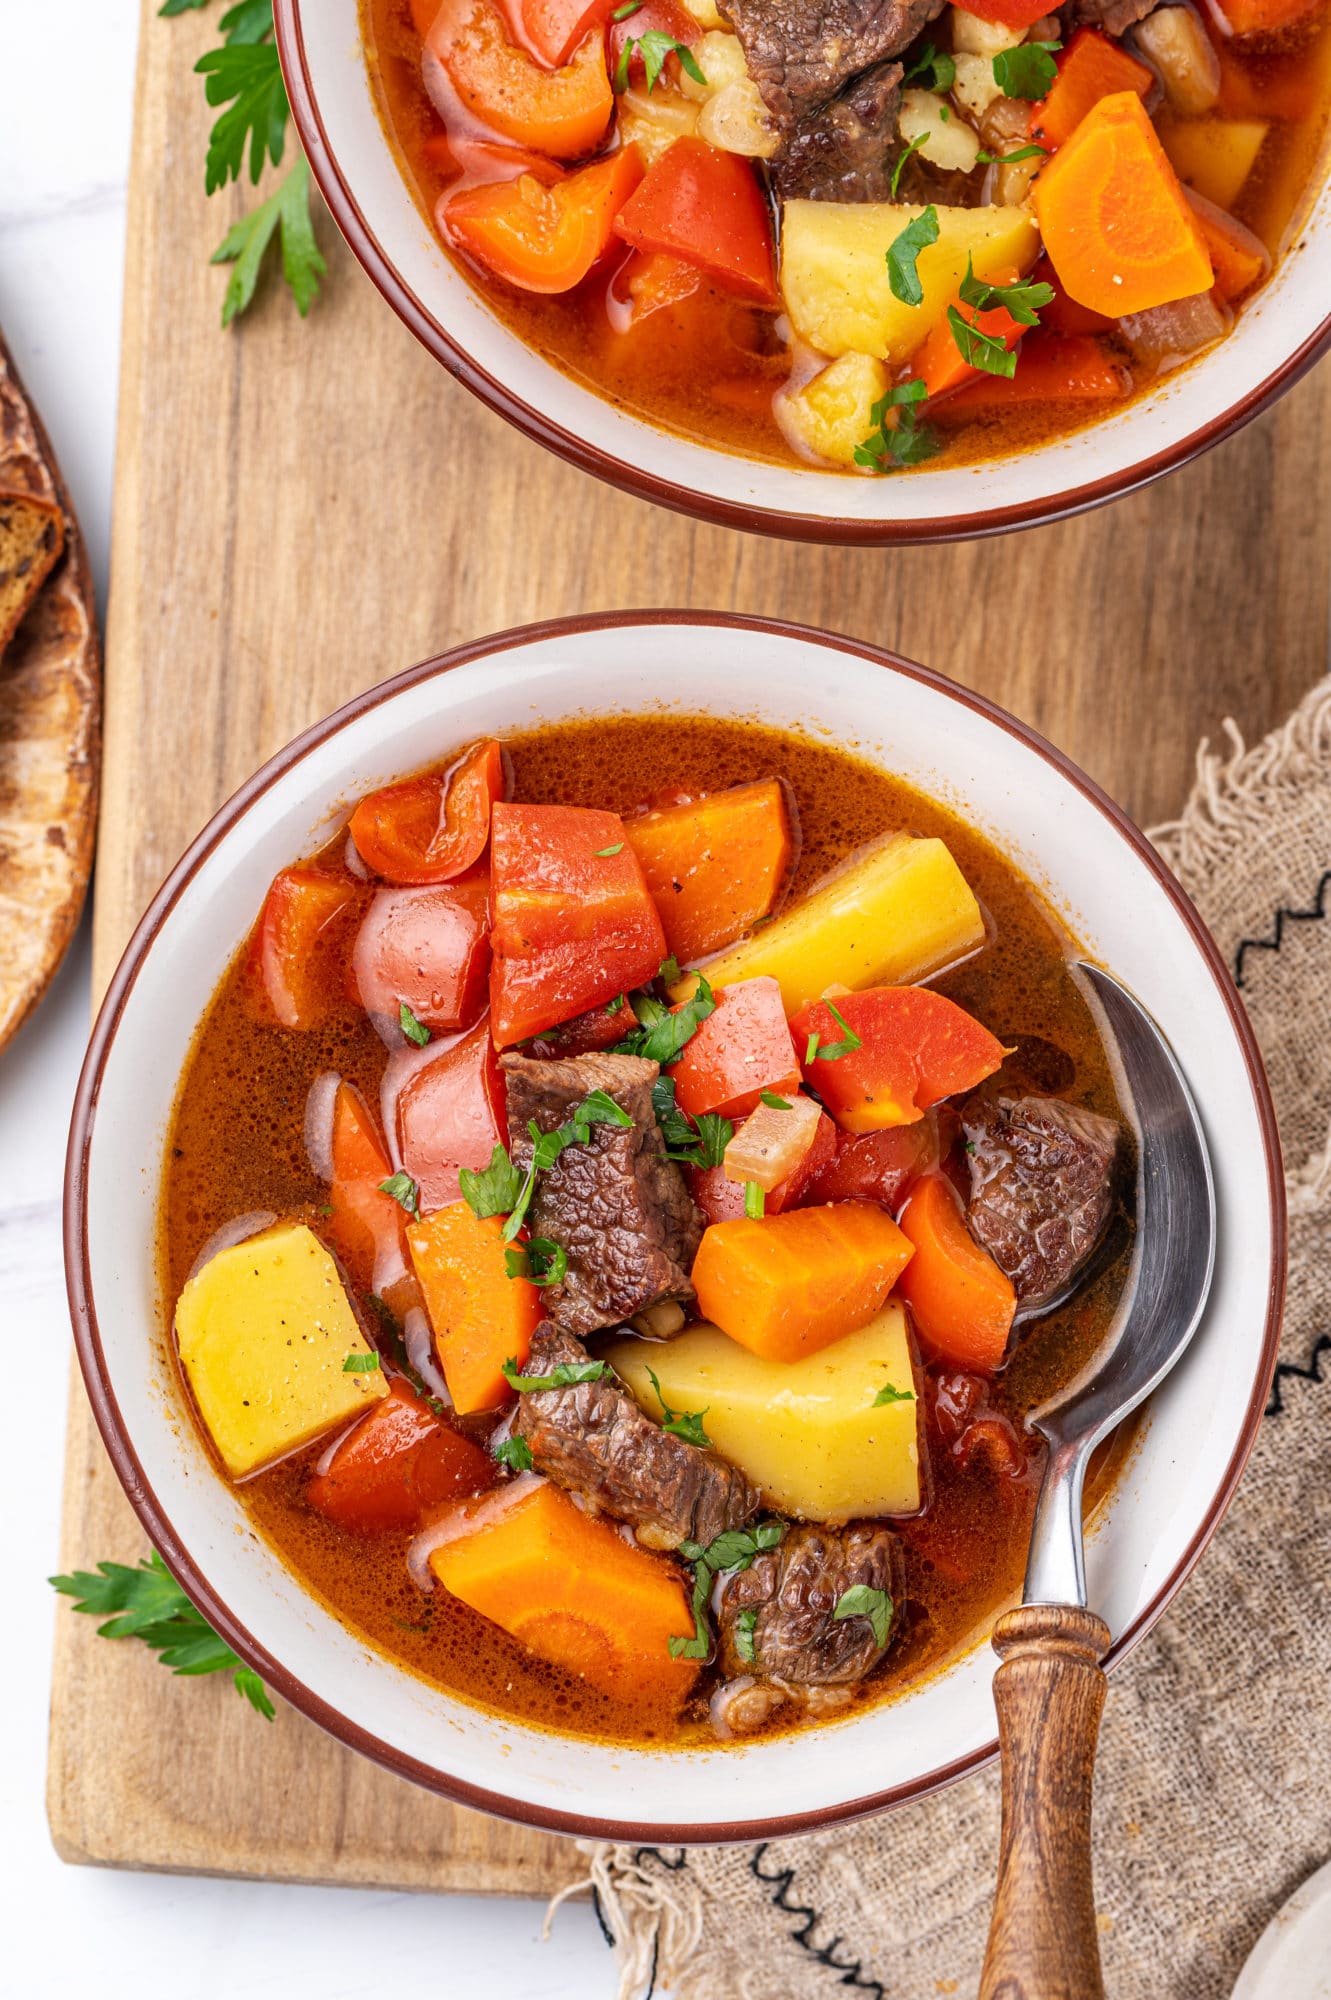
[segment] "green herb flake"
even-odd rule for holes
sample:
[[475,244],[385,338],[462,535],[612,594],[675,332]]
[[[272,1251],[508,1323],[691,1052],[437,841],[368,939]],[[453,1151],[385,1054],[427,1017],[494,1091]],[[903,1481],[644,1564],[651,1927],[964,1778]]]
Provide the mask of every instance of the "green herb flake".
[[676,1411],[669,1406],[664,1398],[656,1372],[649,1367],[647,1372],[662,1410],[661,1429],[698,1448],[708,1450],[713,1448],[702,1424],[708,1410],[697,1412]]
[[749,1608],[739,1613],[734,1633],[735,1650],[739,1658],[747,1664],[754,1664],[756,1659],[755,1638],[755,1629],[758,1617],[758,1608]]
[[1006,96],[1027,101],[1038,101],[1047,95],[1057,76],[1057,68],[1052,55],[1063,46],[1059,41],[1046,42],[1030,42],[998,52],[992,59],[992,71],[995,81]]
[[621,841],[595,851],[595,858],[612,858],[620,854],[623,850],[625,843]]
[[519,1374],[515,1357],[511,1357],[504,1363],[501,1371],[509,1385],[518,1393],[541,1393],[592,1382],[614,1374],[609,1363],[602,1360],[591,1360],[581,1363],[559,1363],[550,1374],[531,1376]]
[[378,1353],[373,1351],[366,1353],[350,1353],[345,1357],[342,1367],[342,1372],[352,1374],[367,1374],[379,1371],[381,1363]]
[[712,1648],[706,1614],[714,1576],[724,1572],[738,1572],[748,1568],[759,1553],[778,1546],[786,1528],[781,1521],[767,1521],[754,1528],[725,1531],[706,1547],[687,1539],[678,1545],[678,1554],[694,1564],[694,1585],[692,1602],[695,1630],[692,1637],[670,1636],[667,1649],[672,1658],[707,1659]]
[[[825,1002],[834,1020],[843,1031],[843,1039],[837,1042],[821,1044],[817,1051],[817,1060],[835,1061],[860,1049],[863,1045],[862,1040],[850,1027],[834,1002],[829,1000]],[[814,1057],[807,1057],[805,1061],[812,1061]]]
[[[924,462],[941,450],[941,442],[934,429],[918,422],[916,406],[927,398],[927,386],[922,380],[914,379],[895,386],[872,406],[871,415],[875,428],[854,451],[855,463],[881,473]],[[815,1059],[819,1037],[810,1036],[811,1054],[806,1054],[806,1065]]]
[[744,1184],[744,1213],[747,1219],[763,1219],[765,1212],[765,1191],[758,1183],[747,1180]]
[[623,94],[629,87],[631,62],[635,51],[641,56],[648,93],[653,91],[670,54],[678,56],[681,69],[696,83],[705,87],[706,79],[689,47],[661,30],[647,30],[642,36],[626,38],[617,63],[613,83],[615,94]]
[[427,1046],[431,1038],[430,1030],[420,1021],[406,1002],[402,1001],[399,1006],[399,1024],[402,1032],[408,1041],[419,1047]]
[[1018,324],[1031,329],[1039,326],[1038,312],[1053,302],[1054,290],[1051,284],[1020,279],[1008,284],[993,284],[974,277],[972,259],[968,256],[967,272],[960,285],[960,297],[963,303],[980,312],[1002,306]]
[[568,1257],[565,1248],[549,1238],[531,1238],[525,1246],[505,1249],[504,1256],[506,1274],[511,1279],[522,1278],[541,1288],[562,1283],[567,1273]]
[[886,1383],[873,1398],[873,1407],[912,1402],[916,1400],[914,1390],[900,1390],[890,1383]]
[[914,139],[897,154],[896,164],[893,168],[890,192],[894,202],[897,197],[897,190],[901,183],[901,170],[914,153],[918,152],[930,135],[926,132],[921,132],[918,138]]
[[310,207],[310,169],[302,154],[278,185],[273,195],[233,225],[209,260],[213,265],[234,264],[223,302],[221,322],[225,329],[253,303],[265,255],[279,231],[283,277],[302,317],[308,313],[327,267],[315,237]]
[[228,1671],[236,1688],[255,1710],[271,1722],[276,1711],[259,1676],[244,1665],[195,1608],[155,1551],[134,1566],[102,1561],[95,1572],[76,1572],[47,1579],[56,1591],[75,1599],[75,1610],[107,1621],[98,1627],[100,1637],[115,1638],[137,1637],[157,1653],[160,1663],[179,1675],[194,1676]]
[[390,1196],[411,1216],[416,1217],[419,1212],[419,1191],[417,1182],[404,1171],[398,1171],[379,1185],[379,1191]]
[[841,1621],[851,1617],[863,1616],[870,1620],[876,1644],[880,1650],[886,1645],[893,1608],[893,1601],[887,1592],[865,1585],[857,1585],[848,1590],[839,1598],[833,1614],[834,1621]]
[[770,1108],[784,1110],[792,1108],[790,1100],[783,1098],[767,1089],[760,1093],[760,1102]]
[[905,72],[901,82],[907,85],[914,83],[921,88],[937,94],[951,90],[955,81],[956,65],[952,55],[938,51],[932,43],[926,43],[913,64]]
[[526,1440],[520,1436],[509,1435],[493,1451],[494,1459],[514,1473],[530,1471],[534,1462],[530,1448]]
[[495,1143],[488,1168],[478,1171],[463,1167],[459,1171],[459,1183],[462,1196],[480,1220],[498,1214],[510,1214],[516,1205],[522,1188],[522,1178],[503,1144]]
[[979,164],[1005,165],[1014,164],[1037,156],[1046,157],[1049,150],[1045,147],[1035,143],[1031,143],[1017,149],[1012,153],[1004,155],[991,153],[982,149],[978,152],[976,157]]
[[677,1061],[688,1041],[700,1025],[715,1009],[716,1002],[706,978],[698,972],[696,992],[678,1008],[668,1009],[648,994],[634,995],[630,1003],[639,1024],[638,1030],[614,1045],[614,1052],[639,1055],[665,1068]]
[[923,288],[917,272],[917,259],[923,249],[937,243],[940,234],[936,208],[931,204],[900,231],[886,252],[890,288],[894,296],[902,303],[914,307],[923,303]]

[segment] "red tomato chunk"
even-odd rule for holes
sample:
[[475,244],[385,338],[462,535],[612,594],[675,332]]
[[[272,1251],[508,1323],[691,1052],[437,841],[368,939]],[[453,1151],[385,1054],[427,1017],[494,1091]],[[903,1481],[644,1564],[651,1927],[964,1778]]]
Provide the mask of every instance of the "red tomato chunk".
[[338,1444],[325,1471],[313,1475],[306,1489],[306,1502],[334,1523],[352,1532],[370,1534],[414,1529],[428,1509],[452,1499],[475,1494],[494,1483],[497,1468],[480,1448],[438,1417],[400,1378],[391,1384],[389,1395]]
[[282,1027],[305,1030],[319,1026],[335,1010],[342,980],[328,977],[349,940],[349,924],[360,899],[355,884],[304,866],[283,870],[272,883],[250,946],[250,964],[265,1007]]
[[369,795],[356,808],[349,823],[352,839],[366,865],[389,881],[409,886],[455,880],[480,860],[489,837],[491,806],[506,790],[506,770],[500,744],[488,740],[471,749],[446,773],[416,777]]
[[777,979],[765,975],[714,990],[715,1008],[691,1036],[672,1071],[678,1105],[694,1118],[709,1111],[734,1119],[752,1113],[764,1090],[789,1099],[800,1087],[800,1070]]
[[[821,1000],[803,1009],[792,1022],[808,1082],[844,1129],[855,1133],[914,1123],[931,1104],[974,1087],[1001,1066],[1004,1048],[986,1028],[944,996],[923,987],[882,987],[841,996],[832,1004]],[[824,1055],[823,1049],[839,1050],[855,1037],[860,1044],[840,1054]],[[807,1061],[810,1037],[818,1036],[818,1051]]]
[[399,1137],[404,1169],[418,1185],[420,1208],[426,1212],[460,1200],[459,1167],[481,1170],[489,1165],[495,1144],[507,1140],[504,1086],[485,1021],[474,1030],[417,1071],[401,1092],[397,1113]]

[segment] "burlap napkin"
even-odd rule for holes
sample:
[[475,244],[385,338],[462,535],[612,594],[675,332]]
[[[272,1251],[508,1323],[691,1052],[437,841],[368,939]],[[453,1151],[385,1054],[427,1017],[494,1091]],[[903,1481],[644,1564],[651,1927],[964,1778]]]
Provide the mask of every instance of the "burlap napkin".
[[[1291,1280],[1280,1371],[1264,1425],[1240,1491],[1210,1550],[1173,1607],[1112,1679],[1097,1774],[1097,1883],[1107,1984],[1115,2000],[1220,2000],[1273,1911],[1331,1850],[1331,1455],[1331,1374],[1327,1308],[1331,1301],[1331,928],[1331,689],[1323,682],[1282,730],[1248,753],[1231,724],[1228,756],[1200,751],[1197,781],[1182,818],[1152,836],[1200,907],[1235,970],[1265,1054],[1281,1125],[1291,1205]],[[856,1827],[757,1847],[690,1851],[588,1847],[599,1907],[618,1948],[622,2000],[669,1992],[679,2000],[828,2000],[840,1988],[894,2000],[974,1995],[987,1925],[999,1828],[997,1771],[990,1770],[922,1803]]]

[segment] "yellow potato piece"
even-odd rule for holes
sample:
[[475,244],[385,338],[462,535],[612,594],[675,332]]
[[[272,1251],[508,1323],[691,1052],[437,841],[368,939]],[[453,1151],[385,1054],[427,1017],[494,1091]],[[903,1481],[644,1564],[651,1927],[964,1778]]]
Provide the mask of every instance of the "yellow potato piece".
[[[760,930],[707,962],[705,972],[713,987],[767,974],[779,981],[787,1014],[794,1014],[834,984],[853,991],[881,984],[913,984],[973,952],[985,939],[985,926],[980,906],[946,845],[939,839],[892,834]],[[696,982],[690,974],[669,989],[672,1001],[688,998]]]
[[1180,180],[1227,211],[1232,209],[1251,173],[1269,128],[1266,120],[1205,118],[1172,121],[1160,131],[1161,143]]
[[850,466],[855,464],[855,447],[863,445],[874,428],[872,410],[889,389],[891,377],[884,363],[865,354],[848,353],[837,358],[797,392],[780,396],[775,410],[784,433],[793,444],[821,459]]
[[886,252],[904,228],[923,213],[921,206],[892,203],[849,204],[793,199],[783,209],[781,287],[794,330],[801,339],[825,354],[837,356],[854,351],[894,363],[904,362],[918,348],[955,299],[970,254],[977,278],[996,279],[1006,270],[1027,271],[1038,257],[1038,235],[1033,217],[1025,205],[963,209],[937,205],[939,240],[920,251],[916,267],[923,294],[922,304],[911,306],[893,296]]
[[[708,1323],[698,1324],[666,1344],[627,1338],[610,1347],[607,1358],[645,1412],[660,1420],[661,1406],[646,1371],[654,1370],[671,1409],[705,1413],[703,1428],[719,1453],[746,1473],[773,1509],[809,1520],[839,1522],[855,1517],[914,1513],[920,1505],[919,1405],[903,1308],[890,1303],[867,1325],[812,1356],[790,1364],[761,1359]],[[888,1385],[909,1397],[879,1405],[874,1399]]]
[[383,1371],[345,1372],[347,1357],[370,1355],[333,1257],[308,1227],[286,1223],[216,1254],[183,1288],[176,1310],[176,1331],[182,1365],[201,1417],[230,1475],[237,1480],[263,1468],[359,1413],[389,1393]]

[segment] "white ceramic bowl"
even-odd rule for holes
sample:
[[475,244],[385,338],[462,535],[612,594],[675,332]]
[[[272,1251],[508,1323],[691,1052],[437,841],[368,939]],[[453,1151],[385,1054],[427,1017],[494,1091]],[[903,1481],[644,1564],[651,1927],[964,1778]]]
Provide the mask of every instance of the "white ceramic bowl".
[[1081,511],[1158,477],[1230,434],[1296,381],[1331,341],[1325,272],[1331,260],[1331,198],[1324,191],[1271,284],[1241,315],[1233,335],[1192,365],[1162,379],[1146,398],[1074,435],[978,465],[935,464],[904,477],[872,478],[761,463],[664,432],[579,385],[512,333],[446,255],[407,189],[379,121],[359,40],[356,0],[275,0],[278,40],[295,120],[321,190],[348,242],[382,293],[424,345],[454,374],[520,429],[576,464],[648,499],[736,527],[813,540],[875,543],[968,538]]
[[1094,786],[1039,737],[978,697],[925,670],[828,635],[731,618],[668,613],[564,622],[493,637],[374,688],[299,739],[260,771],[215,818],[172,873],[139,927],[101,1010],[76,1104],[66,1195],[67,1265],[78,1349],[101,1432],[146,1530],[202,1609],[269,1682],[335,1735],[400,1772],[463,1802],[561,1830],[669,1842],[769,1836],[906,1800],[973,1767],[995,1750],[990,1655],[984,1647],[910,1694],[845,1721],[768,1742],[685,1752],[621,1749],[546,1733],[472,1708],[401,1671],[338,1623],[252,1533],[235,1493],[210,1467],[170,1371],[154,1241],[165,1132],[192,1033],[276,872],[331,833],[330,804],[443,756],[468,740],[577,715],[652,709],[666,687],[676,711],[755,716],[841,741],[963,812],[1040,885],[1082,943],[1140,995],[1173,1042],[1207,1121],[1217,1176],[1220,1251],[1211,1303],[1194,1347],[1150,1408],[1143,1436],[1088,1548],[1091,1603],[1110,1623],[1117,1655],[1149,1625],[1195,1561],[1231,1494],[1259,1421],[1275,1357],[1283,1269],[1282,1185],[1273,1114],[1252,1036],[1225,969],[1197,915],[1142,837]]

